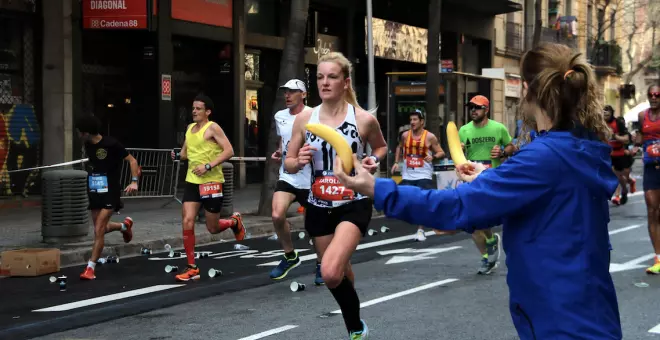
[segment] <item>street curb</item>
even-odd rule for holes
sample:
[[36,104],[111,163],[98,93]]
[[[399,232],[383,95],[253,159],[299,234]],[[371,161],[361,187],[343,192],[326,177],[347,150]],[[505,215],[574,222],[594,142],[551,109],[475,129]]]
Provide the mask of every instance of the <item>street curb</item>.
[[[169,244],[172,249],[183,249],[183,244],[182,235],[172,237],[111,246],[106,246],[103,251],[102,257],[109,256],[116,256],[120,258],[127,258],[139,256],[142,248],[150,248],[154,253],[165,252],[164,244]],[[62,250],[60,258],[60,267],[64,268],[86,264],[91,256],[91,247],[66,250]],[[218,234],[210,234],[205,230],[195,234],[195,246],[203,246],[216,243],[227,242],[237,242],[232,231],[228,230]],[[272,222],[262,222],[246,224],[246,231],[250,234],[252,239],[271,236],[274,232],[274,228]],[[292,232],[304,231],[304,216],[288,217]],[[383,214],[374,210],[372,219],[384,218]],[[201,230],[199,225],[196,230]]]

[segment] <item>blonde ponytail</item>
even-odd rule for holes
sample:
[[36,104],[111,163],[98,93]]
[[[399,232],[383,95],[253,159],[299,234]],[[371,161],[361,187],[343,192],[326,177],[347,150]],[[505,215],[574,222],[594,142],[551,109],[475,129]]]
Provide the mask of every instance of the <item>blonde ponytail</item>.
[[[343,75],[345,79],[348,79],[352,73],[352,64],[342,53],[338,52],[330,52],[320,57],[317,63],[317,66],[324,62],[331,62],[335,63],[340,66]],[[356,94],[351,82],[349,82],[349,86],[344,95],[344,100],[348,103],[357,108],[364,110],[358,103]],[[376,111],[376,108],[372,109]]]

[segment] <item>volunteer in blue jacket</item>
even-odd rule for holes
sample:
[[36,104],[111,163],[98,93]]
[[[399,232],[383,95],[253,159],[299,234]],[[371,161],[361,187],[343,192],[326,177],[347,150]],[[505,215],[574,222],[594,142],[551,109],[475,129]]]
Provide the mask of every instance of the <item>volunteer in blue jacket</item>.
[[[622,335],[616,293],[609,271],[608,233],[609,211],[608,201],[619,183],[611,168],[609,140],[610,131],[603,118],[598,96],[596,78],[585,58],[564,45],[543,44],[526,53],[521,62],[523,85],[522,112],[534,126],[527,126],[539,132],[536,138],[498,168],[485,170],[479,164],[473,163],[459,167],[459,176],[468,183],[451,190],[424,190],[413,187],[397,186],[391,179],[375,179],[355,161],[357,174],[352,178],[336,170],[335,174],[346,187],[374,198],[375,208],[388,216],[442,230],[468,229],[472,226],[489,226],[495,221],[503,221],[503,247],[506,253],[511,316],[520,338],[524,340],[537,339],[621,339]],[[334,169],[341,169],[341,161],[337,159]]]

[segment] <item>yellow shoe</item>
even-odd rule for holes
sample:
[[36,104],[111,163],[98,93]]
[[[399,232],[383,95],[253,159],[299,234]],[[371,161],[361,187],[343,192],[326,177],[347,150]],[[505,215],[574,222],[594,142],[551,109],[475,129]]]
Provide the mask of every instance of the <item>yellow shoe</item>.
[[660,275],[660,258],[659,260],[656,256],[654,265],[646,269],[646,273],[648,274],[655,275]]

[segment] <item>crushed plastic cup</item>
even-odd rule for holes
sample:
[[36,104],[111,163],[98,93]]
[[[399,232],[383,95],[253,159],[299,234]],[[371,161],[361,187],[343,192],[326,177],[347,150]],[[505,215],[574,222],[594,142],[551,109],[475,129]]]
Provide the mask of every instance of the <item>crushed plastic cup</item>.
[[390,228],[386,227],[387,226],[382,226],[380,230],[381,230],[382,233],[386,233],[390,231]]
[[378,231],[377,231],[373,229],[369,229],[368,231],[368,235],[371,236],[373,236],[378,234]]
[[211,268],[208,272],[208,276],[211,278],[213,278],[217,276],[223,276],[223,272],[222,271],[217,269]]
[[106,263],[119,263],[119,258],[115,256],[107,256],[105,260]]
[[55,276],[51,276],[49,279],[50,283],[54,283],[57,282],[57,278]]
[[292,292],[304,291],[307,285],[293,281],[290,285],[290,288]]
[[247,246],[240,244],[236,244],[234,247],[235,250],[248,250],[251,249]]
[[304,239],[306,235],[305,232],[299,232],[298,235],[299,240],[303,240]]
[[272,236],[267,239],[273,241],[274,241],[278,240],[278,236],[277,234],[273,234]]
[[148,248],[144,247],[141,250],[141,254],[144,255],[150,255],[152,254],[152,250]]
[[648,284],[644,282],[639,282],[634,284],[635,286],[641,288],[645,288],[649,287],[649,284]]
[[178,271],[178,266],[167,265],[165,268],[165,272],[168,273],[170,273]]
[[164,247],[164,248],[166,251],[170,251],[172,249],[170,245],[169,244],[165,244]]
[[313,244],[313,240],[310,238],[309,242],[310,246],[311,246],[315,245]]
[[107,258],[100,258],[97,260],[97,264],[103,265],[104,264],[107,262]]

